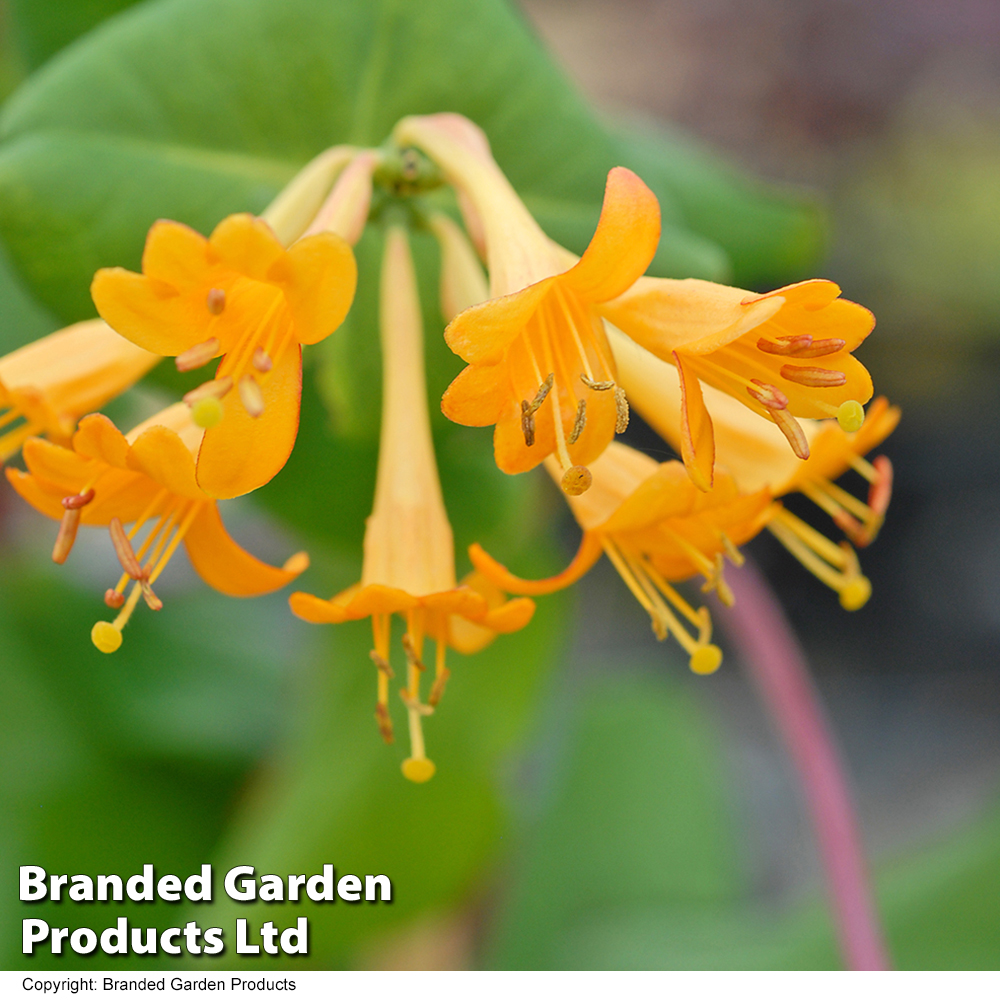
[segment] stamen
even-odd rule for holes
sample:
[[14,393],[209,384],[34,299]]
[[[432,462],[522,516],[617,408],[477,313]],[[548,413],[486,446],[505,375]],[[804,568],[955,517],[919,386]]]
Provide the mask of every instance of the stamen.
[[375,664],[378,670],[381,674],[385,674],[389,679],[394,678],[395,675],[388,661],[380,655],[375,650],[371,650],[369,655],[371,659]]
[[428,704],[433,707],[437,706],[443,696],[450,674],[445,664],[445,658],[447,646],[445,642],[438,640],[436,647],[436,662],[435,679],[428,698]]
[[625,391],[618,385],[614,391],[614,395],[616,410],[616,421],[615,432],[619,434],[624,432],[627,428],[629,423],[629,407]]
[[273,360],[263,347],[257,346],[254,351],[251,362],[253,367],[259,372],[263,374],[269,372],[273,366]]
[[573,428],[568,438],[568,443],[572,445],[576,443],[585,428],[586,422],[586,399],[579,399],[577,410]]
[[213,315],[218,316],[224,311],[226,304],[226,293],[224,289],[218,288],[211,288],[207,294],[206,304],[209,312]]
[[380,701],[376,703],[375,718],[383,741],[387,744],[392,744],[394,741],[394,735],[393,728],[387,705]]
[[418,698],[413,698],[405,688],[399,691],[400,698],[406,706],[408,710],[416,713],[423,718],[434,714],[434,706],[420,702]]
[[775,386],[757,379],[751,379],[752,384],[760,388],[747,387],[747,391],[758,403],[771,410],[782,410],[788,407],[788,398]]
[[222,378],[214,379],[206,382],[185,394],[182,398],[192,408],[198,403],[207,399],[221,399],[233,388],[233,380],[231,376],[223,376]]
[[144,579],[139,581],[142,595],[147,605],[151,610],[156,611],[162,610],[163,603],[153,591],[148,581]]
[[580,379],[587,387],[595,391],[606,391],[614,388],[616,383],[612,380],[600,381],[595,381],[589,378],[585,375],[581,373]]
[[247,413],[253,418],[259,418],[265,410],[265,404],[261,388],[252,375],[244,374],[239,378],[238,389],[240,399]]
[[105,593],[104,600],[107,607],[114,609],[119,609],[124,603],[125,599],[124,594],[113,588],[108,588]]
[[535,435],[536,429],[533,409],[527,400],[521,400],[521,425],[526,447],[532,447],[535,442]]
[[64,509],[71,510],[81,508],[87,505],[93,500],[95,493],[94,488],[89,488],[85,491],[75,495],[62,498],[61,503]]
[[183,372],[196,369],[203,366],[213,359],[219,351],[220,345],[218,338],[213,337],[205,341],[195,345],[175,357],[175,364],[178,371]]
[[427,782],[435,774],[435,765],[426,756],[422,727],[422,717],[434,712],[433,707],[420,703],[420,680],[423,669],[420,657],[423,631],[423,613],[419,610],[408,613],[407,630],[403,644],[408,658],[408,686],[400,691],[400,696],[407,708],[411,749],[411,754],[402,764],[402,773],[407,779],[417,783]]
[[555,374],[551,372],[542,383],[537,392],[529,407],[530,412],[533,413],[539,409],[546,399],[554,384]]
[[809,458],[810,452],[808,441],[802,428],[796,419],[783,408],[778,409],[771,409],[770,413],[775,423],[787,439],[793,451],[798,458],[805,460]]
[[785,379],[810,387],[832,387],[844,385],[847,381],[847,375],[840,371],[816,367],[795,366],[786,364],[781,367],[779,373]]
[[738,548],[725,531],[720,530],[719,535],[725,550],[726,554],[732,563],[738,567],[742,566],[745,562],[745,558]]
[[147,574],[143,569],[137,558],[130,542],[118,517],[112,517],[109,524],[109,532],[116,554],[125,573],[134,580],[144,580]]
[[846,341],[834,338],[815,340],[809,335],[799,335],[791,337],[782,338],[776,343],[763,338],[759,339],[757,345],[758,349],[766,353],[801,358],[812,358],[826,356],[843,350],[846,346]]
[[57,564],[62,565],[66,560],[74,545],[82,515],[82,509],[93,500],[95,493],[93,488],[88,488],[80,493],[63,498],[61,502],[64,509],[52,554],[52,560]]
[[421,672],[425,672],[426,668],[419,655],[409,634],[407,633],[403,635],[402,643],[409,667],[410,666]]
[[882,516],[886,513],[891,500],[893,484],[893,468],[890,460],[887,456],[881,455],[874,458],[873,465],[879,477],[871,483],[868,499],[868,504],[875,514]]

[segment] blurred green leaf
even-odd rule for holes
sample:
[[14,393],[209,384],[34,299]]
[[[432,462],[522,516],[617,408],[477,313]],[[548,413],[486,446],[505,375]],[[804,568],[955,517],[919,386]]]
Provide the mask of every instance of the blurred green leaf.
[[19,277],[11,267],[5,247],[0,242],[0,355],[5,354],[25,343],[50,333],[58,326],[58,322],[26,292]]

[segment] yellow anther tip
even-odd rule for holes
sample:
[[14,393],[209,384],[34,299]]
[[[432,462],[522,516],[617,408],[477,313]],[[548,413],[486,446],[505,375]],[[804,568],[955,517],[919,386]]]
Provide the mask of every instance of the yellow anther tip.
[[214,427],[220,423],[224,414],[223,404],[218,398],[209,397],[200,400],[193,405],[191,414],[192,420],[197,426],[206,429]]
[[91,638],[95,647],[102,652],[108,654],[115,652],[122,645],[122,635],[120,630],[111,623],[104,621],[99,621],[92,627]]
[[711,644],[698,648],[692,655],[689,662],[690,668],[694,673],[701,675],[709,675],[717,671],[722,662],[723,656],[721,649],[717,645]]
[[838,409],[836,418],[841,428],[846,432],[855,432],[859,430],[864,422],[865,414],[862,405],[853,399],[842,403]]
[[589,469],[583,466],[575,465],[566,470],[561,481],[561,489],[570,496],[577,496],[583,494],[591,487],[593,478]]
[[858,576],[852,580],[840,591],[839,600],[842,607],[848,611],[856,611],[865,605],[871,596],[872,589],[870,581],[865,576]]
[[408,758],[402,762],[402,772],[405,778],[415,783],[424,783],[430,780],[434,776],[436,769],[434,764],[431,760],[424,758]]

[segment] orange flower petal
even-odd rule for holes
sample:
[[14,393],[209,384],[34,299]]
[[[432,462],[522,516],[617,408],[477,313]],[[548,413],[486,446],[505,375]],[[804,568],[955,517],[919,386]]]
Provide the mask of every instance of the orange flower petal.
[[680,353],[675,351],[673,355],[680,379],[682,402],[681,431],[681,449],[683,462],[692,480],[699,489],[707,491],[712,488],[715,458],[714,438],[711,419],[705,406],[700,383],[696,375],[687,369]]
[[95,472],[95,463],[69,449],[39,438],[28,438],[23,447],[23,458],[32,476],[44,481],[48,485],[61,490],[60,496],[68,496],[79,492]]
[[190,451],[175,432],[164,426],[152,426],[141,434],[135,441],[127,457],[127,467],[145,475],[174,494],[196,500],[203,500],[205,495],[196,482],[194,460]]
[[350,309],[356,289],[357,269],[352,249],[342,238],[331,232],[326,232],[304,238],[296,243],[268,269],[267,280],[278,284],[283,290],[295,324],[295,337],[302,344],[318,343],[340,326]]
[[286,253],[268,223],[248,213],[239,213],[228,216],[217,225],[208,241],[210,255],[222,265],[257,281],[268,281],[268,273],[273,265]]
[[603,551],[600,535],[595,532],[584,532],[580,548],[569,566],[562,572],[552,577],[539,580],[527,580],[516,576],[491,556],[476,542],[468,550],[472,565],[489,580],[502,590],[513,593],[536,596],[555,592],[571,585],[581,578],[599,559]]
[[469,363],[483,365],[498,365],[503,359],[505,350],[525,326],[556,279],[546,278],[517,292],[471,307],[455,317],[445,330],[445,340],[451,349]]
[[[294,444],[298,427],[301,390],[301,348],[297,345],[287,347],[275,362],[273,368],[260,385],[264,401],[264,413],[256,419],[249,415],[239,400],[238,389],[234,387],[224,399],[225,415],[220,424],[206,431],[197,460],[197,483],[208,496],[221,499],[243,495],[269,482],[285,464]],[[225,376],[228,356],[219,367],[217,377]]]
[[499,633],[505,634],[517,631],[529,624],[534,614],[536,607],[535,602],[527,597],[519,597],[508,601],[499,607],[490,610],[481,622],[485,627]]
[[16,468],[7,467],[3,470],[11,485],[18,495],[39,512],[56,520],[61,520],[64,510],[61,503],[61,498],[55,496],[44,488],[40,482],[32,475]]
[[127,439],[118,429],[111,420],[102,414],[91,414],[81,420],[73,440],[74,450],[80,455],[98,460],[120,469],[126,469],[129,446]]
[[506,365],[491,366],[469,365],[454,379],[445,392],[441,402],[441,410],[448,419],[465,426],[487,426],[497,423],[507,404],[510,393]]
[[558,279],[584,300],[591,302],[604,302],[622,294],[644,273],[654,256],[660,239],[660,210],[656,197],[637,175],[624,167],[616,167],[608,175],[602,211],[596,232],[580,261]]
[[292,570],[272,566],[263,562],[247,552],[234,541],[224,527],[215,503],[206,503],[192,522],[184,539],[184,543],[194,569],[208,585],[226,595],[236,597],[251,597],[273,592],[294,580],[308,565],[308,559],[294,561]]
[[181,223],[170,220],[157,220],[148,232],[142,259],[142,273],[149,278],[166,283],[178,291],[204,284],[206,270],[209,266],[208,259],[208,240],[195,230]]

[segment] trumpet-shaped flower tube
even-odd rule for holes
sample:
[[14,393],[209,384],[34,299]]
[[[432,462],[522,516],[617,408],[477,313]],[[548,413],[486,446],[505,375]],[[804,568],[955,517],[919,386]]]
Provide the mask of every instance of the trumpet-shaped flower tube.
[[[593,485],[586,494],[568,498],[572,510],[584,533],[577,555],[565,571],[546,580],[528,581],[515,576],[475,544],[469,552],[475,568],[505,592],[538,595],[564,588],[581,578],[605,552],[635,597],[648,612],[658,639],[672,634],[689,655],[692,671],[711,674],[721,664],[721,651],[710,643],[711,624],[707,608],[693,609],[670,584],[701,574],[705,580],[704,591],[715,590],[724,604],[732,599],[723,576],[723,558],[742,561],[737,548],[758,533],[767,519],[771,496],[765,488],[751,494],[740,494],[731,478],[720,472],[715,489],[708,494],[695,489],[680,462],[658,463],[644,454],[616,442],[592,465]],[[554,479],[560,470],[549,463]]]
[[[742,491],[766,489],[776,498],[798,490],[824,510],[855,546],[864,547],[874,540],[883,522],[891,498],[892,468],[888,458],[882,455],[869,462],[863,457],[895,430],[901,412],[880,396],[872,403],[858,431],[847,432],[835,421],[802,420],[800,425],[810,453],[804,462],[789,451],[782,433],[772,424],[751,418],[740,404],[725,394],[706,385],[703,395],[713,414],[717,467],[731,474]],[[614,329],[608,332],[622,380],[638,413],[679,452],[685,443],[680,403],[682,394],[672,368]],[[856,555],[846,542],[837,545],[780,505],[775,505],[769,528],[805,567],[838,593],[842,605],[850,611],[862,607],[870,594],[870,583],[861,573]],[[869,482],[867,502],[857,499],[834,482],[851,468]]]
[[28,438],[41,435],[60,442],[68,441],[80,417],[98,408],[130,387],[160,361],[160,356],[136,346],[116,333],[103,320],[91,320],[75,324],[25,346],[0,359],[0,463],[10,458]]
[[435,161],[470,206],[467,218],[484,243],[492,299],[463,311],[450,322],[445,334],[449,346],[469,364],[446,391],[441,407],[450,420],[470,426],[495,425],[494,446],[497,465],[508,474],[529,470],[554,454],[562,471],[561,484],[568,493],[585,492],[590,480],[586,467],[627,424],[627,403],[618,383],[598,307],[625,292],[648,267],[660,237],[660,212],[655,196],[632,171],[617,167],[609,173],[601,217],[589,247],[579,259],[545,236],[492,158],[485,136],[471,123],[455,114],[403,119],[393,134],[397,143],[416,145]]
[[600,307],[602,315],[641,346],[676,367],[681,389],[681,455],[694,481],[701,489],[710,489],[715,458],[712,408],[706,405],[701,383],[716,387],[775,424],[800,460],[809,457],[809,442],[797,418],[837,418],[845,430],[858,430],[863,416],[861,405],[872,397],[872,384],[868,372],[851,354],[874,328],[874,318],[866,308],[840,298],[840,288],[829,280],[808,280],[762,295],[694,279],[679,280],[642,278],[619,298]]
[[[534,602],[523,598],[507,601],[494,587],[474,578],[458,585],[455,574],[453,537],[444,504],[435,460],[426,395],[422,327],[415,274],[405,231],[395,226],[388,231],[381,281],[380,318],[383,359],[383,403],[381,436],[374,507],[366,527],[362,581],[328,600],[302,592],[291,594],[290,603],[293,613],[312,623],[336,623],[371,617],[375,647],[371,653],[378,677],[376,720],[385,742],[393,741],[389,704],[391,615],[400,613],[407,623],[403,644],[407,664],[406,683],[400,692],[408,714],[411,754],[402,764],[403,775],[415,782],[428,781],[436,770],[425,749],[421,719],[433,712],[447,683],[446,648],[450,645],[467,653],[483,646],[495,633],[515,631],[528,623],[534,611]],[[435,673],[427,702],[421,701],[424,638],[436,642]]]
[[350,248],[342,238],[330,232],[307,236],[285,249],[265,222],[246,214],[227,217],[207,239],[179,222],[159,221],[152,226],[147,238],[140,275],[117,267],[97,271],[91,291],[101,317],[130,341],[159,355],[175,356],[178,369],[191,370],[222,356],[214,379],[188,395],[195,421],[207,429],[197,459],[197,483],[212,498],[241,496],[267,482],[284,466],[297,434],[301,388],[301,345],[319,343],[341,323],[352,303],[357,269]]
[[[120,612],[112,622],[98,621],[92,631],[92,641],[102,652],[111,653],[121,646],[122,632],[141,596],[154,611],[163,607],[152,588],[182,541],[195,571],[213,588],[234,598],[267,594],[288,584],[309,565],[306,553],[297,553],[280,568],[263,563],[237,545],[224,529],[215,501],[195,481],[195,457],[204,431],[192,423],[187,405],[179,402],[123,435],[105,415],[93,414],[82,419],[69,448],[33,437],[23,445],[27,472],[8,468],[5,473],[17,492],[38,511],[61,522],[52,558],[61,564],[70,554],[79,525],[107,526],[124,572],[105,596],[105,604]],[[148,528],[138,549],[133,543],[143,528]]]

